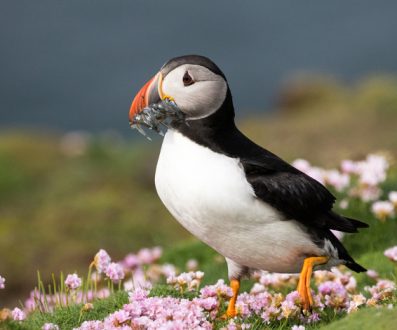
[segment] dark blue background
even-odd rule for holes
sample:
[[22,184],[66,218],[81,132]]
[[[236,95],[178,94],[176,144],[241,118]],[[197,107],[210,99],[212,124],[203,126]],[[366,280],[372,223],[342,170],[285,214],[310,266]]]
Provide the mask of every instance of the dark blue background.
[[83,129],[87,130],[116,129],[123,133],[129,130],[127,116],[131,100],[143,83],[155,73],[166,60],[177,55],[196,53],[209,56],[221,67],[228,77],[240,115],[255,111],[266,111],[271,107],[276,92],[282,81],[292,74],[302,71],[329,73],[348,81],[372,73],[397,71],[397,1],[334,1],[274,1],[220,1],[206,0],[194,1],[172,0],[164,1],[144,0],[140,1],[104,0],[1,0],[0,5],[0,39],[1,43],[0,62],[0,126],[5,127],[47,127],[64,130]]

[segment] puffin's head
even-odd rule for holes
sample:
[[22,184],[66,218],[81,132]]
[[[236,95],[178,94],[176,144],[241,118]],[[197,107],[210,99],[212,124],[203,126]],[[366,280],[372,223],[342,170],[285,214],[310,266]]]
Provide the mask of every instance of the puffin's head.
[[145,84],[135,97],[132,103],[129,114],[130,121],[133,119],[134,115],[140,112],[146,107],[151,104],[157,103],[166,99],[173,100],[177,105],[181,111],[185,113],[187,120],[201,119],[209,116],[217,111],[222,105],[227,97],[228,85],[225,77],[221,70],[209,59],[205,57],[196,55],[189,55],[171,59],[165,64],[156,75]]

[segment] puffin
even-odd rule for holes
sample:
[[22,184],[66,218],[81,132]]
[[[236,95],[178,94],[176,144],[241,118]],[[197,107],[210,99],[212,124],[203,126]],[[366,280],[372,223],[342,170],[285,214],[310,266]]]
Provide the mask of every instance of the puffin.
[[255,270],[262,270],[279,273],[300,273],[297,289],[299,293],[303,312],[311,310],[313,303],[310,281],[314,269],[327,269],[342,264],[356,272],[367,271],[364,267],[355,262],[331,230],[352,233],[358,232],[358,228],[369,227],[366,223],[337,214],[333,209],[335,198],[322,184],[294,167],[273,153],[253,142],[238,129],[235,123],[235,112],[231,92],[225,75],[213,61],[206,57],[198,55],[189,55],[174,58],[165,63],[157,74],[145,84],[135,97],[129,111],[130,122],[148,106],[166,100],[173,101],[185,116],[185,120],[170,123],[163,139],[155,175],[155,186],[160,199],[175,219],[192,234],[225,257],[230,285],[233,292],[226,311],[226,317],[235,317],[237,313],[235,305],[242,277]]

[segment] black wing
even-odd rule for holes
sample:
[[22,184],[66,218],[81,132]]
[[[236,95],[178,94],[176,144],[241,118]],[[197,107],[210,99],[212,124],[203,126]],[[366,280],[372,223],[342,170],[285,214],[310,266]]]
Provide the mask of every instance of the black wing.
[[249,158],[239,158],[244,168],[247,179],[254,189],[256,196],[265,202],[270,204],[283,214],[287,220],[292,219],[296,220],[307,226],[330,229],[348,232],[357,232],[357,228],[362,227],[367,227],[367,225],[359,221],[343,217],[333,212],[332,208],[336,198],[320,183],[287,163],[267,150],[261,148],[260,152],[255,159]]

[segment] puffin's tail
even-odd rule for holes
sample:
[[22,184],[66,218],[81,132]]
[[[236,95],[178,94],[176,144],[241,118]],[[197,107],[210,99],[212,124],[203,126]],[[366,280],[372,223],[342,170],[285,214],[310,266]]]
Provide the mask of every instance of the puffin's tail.
[[346,264],[347,267],[352,270],[359,273],[360,272],[365,272],[368,270],[362,266],[361,265],[357,263],[352,259],[352,261],[347,261]]
[[354,233],[358,232],[358,228],[365,228],[369,227],[369,225],[365,223],[358,220],[346,217],[344,217],[334,212],[330,211],[323,216],[322,220],[325,221],[327,227],[330,229],[336,230],[349,233]]
[[356,227],[354,228],[368,228],[369,226],[368,224],[358,220],[351,218],[347,217],[343,217],[347,220],[351,222],[350,223],[354,226]]
[[342,244],[331,231],[328,231],[328,233],[327,238],[330,239],[332,245],[337,249],[339,258],[344,261],[345,261],[345,265],[350,269],[356,272],[365,272],[368,270],[362,266],[355,261],[350,255]]

